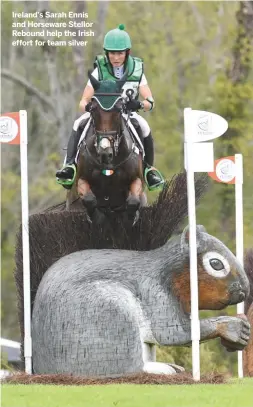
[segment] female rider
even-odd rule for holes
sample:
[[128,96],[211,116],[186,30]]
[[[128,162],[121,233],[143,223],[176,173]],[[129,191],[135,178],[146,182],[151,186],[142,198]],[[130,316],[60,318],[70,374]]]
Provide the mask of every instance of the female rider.
[[[123,25],[119,25],[119,27],[110,31],[105,35],[103,47],[105,51],[105,55],[97,55],[95,63],[96,68],[91,74],[98,80],[117,79],[121,79],[127,68],[129,73],[126,82],[123,87],[123,94],[125,89],[133,88],[133,99],[127,102],[127,108],[132,111],[131,116],[137,120],[142,130],[145,154],[144,169],[148,167],[152,167],[146,174],[147,182],[149,189],[153,190],[162,185],[164,181],[160,173],[153,166],[154,158],[154,148],[153,139],[150,128],[146,120],[136,112],[140,110],[151,111],[154,107],[154,100],[143,70],[143,64],[142,59],[130,56],[131,42],[130,38]],[[59,182],[63,184],[66,179],[71,179],[71,185],[74,181],[75,171],[75,159],[77,152],[77,148],[81,132],[77,132],[80,123],[90,115],[91,99],[94,94],[94,88],[89,80],[83,93],[79,106],[81,111],[85,113],[80,116],[74,123],[71,136],[68,143],[66,160],[62,169],[55,174]],[[144,100],[140,102],[138,99],[139,93]]]

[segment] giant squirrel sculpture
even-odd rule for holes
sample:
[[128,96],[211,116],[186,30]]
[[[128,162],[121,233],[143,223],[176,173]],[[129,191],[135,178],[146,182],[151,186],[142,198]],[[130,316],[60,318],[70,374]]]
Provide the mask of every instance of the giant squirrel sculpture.
[[[162,250],[161,246],[165,245],[168,240],[187,215],[187,199],[186,174],[182,173],[174,176],[171,181],[166,183],[156,202],[148,207],[141,210],[139,222],[132,228],[128,229],[119,222],[114,222],[109,229],[100,229],[88,224],[84,212],[58,211],[61,207],[52,208],[49,212],[32,215],[29,219],[30,245],[31,287],[31,299],[33,307],[38,288],[45,273],[59,262],[78,257],[78,254],[73,252],[83,251],[81,256],[96,252],[90,249],[113,249],[119,249],[125,254],[125,249],[133,251],[128,252],[128,263],[131,256],[142,258],[144,253],[148,254],[147,260],[157,250]],[[24,329],[22,243],[22,234],[20,229],[17,239],[15,260],[16,259],[15,279],[18,297],[18,310],[21,333],[21,344],[23,343]],[[189,337],[189,315],[186,310],[189,305],[189,273],[186,265],[184,272],[178,272],[176,282],[174,295],[177,305],[179,304],[180,290],[186,288],[185,297],[181,294],[180,312],[187,317],[186,331]],[[155,369],[154,361],[149,367],[147,360],[154,360],[154,346],[148,343],[144,343],[142,348],[145,359],[145,369],[152,371],[175,372],[174,367],[159,364]],[[222,317],[223,321],[215,319],[211,323],[210,338],[215,336],[231,322],[231,330],[233,330],[233,325],[244,326],[243,322],[227,317]],[[195,179],[196,199],[200,198],[207,186],[207,179],[201,175]],[[187,252],[187,233],[185,233],[181,248],[185,248],[185,256]],[[224,346],[233,348],[232,341],[226,343],[226,339],[222,339]],[[222,289],[222,279],[213,293],[217,296],[219,288]],[[176,266],[181,257],[181,253],[176,259]],[[37,345],[33,337],[33,346]],[[170,294],[173,287],[168,287]],[[173,314],[173,307],[169,312]],[[175,325],[174,333],[178,329]],[[209,294],[209,303],[212,298]],[[75,295],[72,300],[76,301]],[[171,255],[175,256],[172,250]],[[23,346],[20,347],[23,353]],[[230,277],[228,275],[224,281]],[[247,329],[247,324],[243,329]]]
[[[70,254],[60,259],[48,269],[41,281],[35,299],[32,320],[33,354],[33,368],[35,373],[65,373],[88,376],[115,377],[143,371],[151,372],[175,373],[175,368],[166,364],[157,364],[154,360],[153,348],[155,344],[168,345],[191,345],[190,314],[190,301],[188,228],[180,236],[174,237],[158,249],[140,252],[125,250],[85,250]],[[197,229],[198,257],[199,301],[199,309],[221,309],[244,300],[249,291],[249,284],[246,274],[232,252],[220,241],[206,232],[200,225]],[[241,350],[246,346],[250,333],[249,322],[239,317],[220,316],[200,321],[201,341],[220,337],[224,346],[230,350]]]
[[[31,302],[32,309],[37,290],[43,276],[49,267],[59,259],[68,254],[85,249],[116,249],[146,251],[160,247],[168,240],[187,216],[188,212],[187,203],[187,191],[186,172],[173,175],[170,181],[166,182],[156,201],[147,207],[141,208],[139,221],[133,227],[118,219],[111,219],[109,223],[101,227],[95,224],[90,224],[83,209],[83,205],[77,202],[71,206],[70,212],[65,210],[65,203],[50,208],[43,213],[34,214],[29,217],[30,258]],[[22,239],[22,228],[20,227],[16,240],[15,265],[14,275],[17,291],[18,314],[21,334],[21,353],[23,357],[24,319]],[[196,203],[207,189],[207,176],[196,174],[195,181]],[[79,210],[79,204],[83,210]]]

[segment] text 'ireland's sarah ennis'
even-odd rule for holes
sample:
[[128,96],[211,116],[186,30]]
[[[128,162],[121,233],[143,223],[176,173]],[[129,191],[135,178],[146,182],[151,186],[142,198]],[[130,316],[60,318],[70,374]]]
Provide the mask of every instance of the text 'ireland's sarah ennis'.
[[23,12],[14,12],[13,10],[12,14],[12,18],[88,18],[88,13],[80,12],[82,13],[77,13],[70,11],[68,13],[64,12],[57,12],[55,13],[47,11],[45,12],[38,11],[31,13]]

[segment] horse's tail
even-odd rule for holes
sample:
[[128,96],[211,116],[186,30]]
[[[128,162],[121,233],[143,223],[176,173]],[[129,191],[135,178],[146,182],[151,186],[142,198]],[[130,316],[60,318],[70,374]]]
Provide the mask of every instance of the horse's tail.
[[250,293],[248,297],[245,302],[245,313],[247,312],[250,306],[253,302],[253,247],[252,249],[248,249],[245,254],[244,263],[244,265],[245,271],[248,277],[250,285]]

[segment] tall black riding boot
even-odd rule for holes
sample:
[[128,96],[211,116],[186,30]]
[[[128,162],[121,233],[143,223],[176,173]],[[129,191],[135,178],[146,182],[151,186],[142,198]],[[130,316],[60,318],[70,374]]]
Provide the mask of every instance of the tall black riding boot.
[[66,161],[63,168],[60,170],[56,172],[56,177],[60,179],[66,180],[67,179],[73,179],[73,178],[75,174],[75,158],[77,153],[77,149],[81,134],[81,132],[77,130],[77,132],[73,128],[71,134],[68,144],[67,149],[67,154]]
[[162,176],[158,170],[154,167],[153,168],[154,156],[154,146],[152,134],[151,133],[146,137],[145,137],[143,141],[145,153],[144,164],[144,174],[146,171],[146,175],[147,185],[149,189],[149,190],[153,190],[159,187],[164,184],[164,180]]

